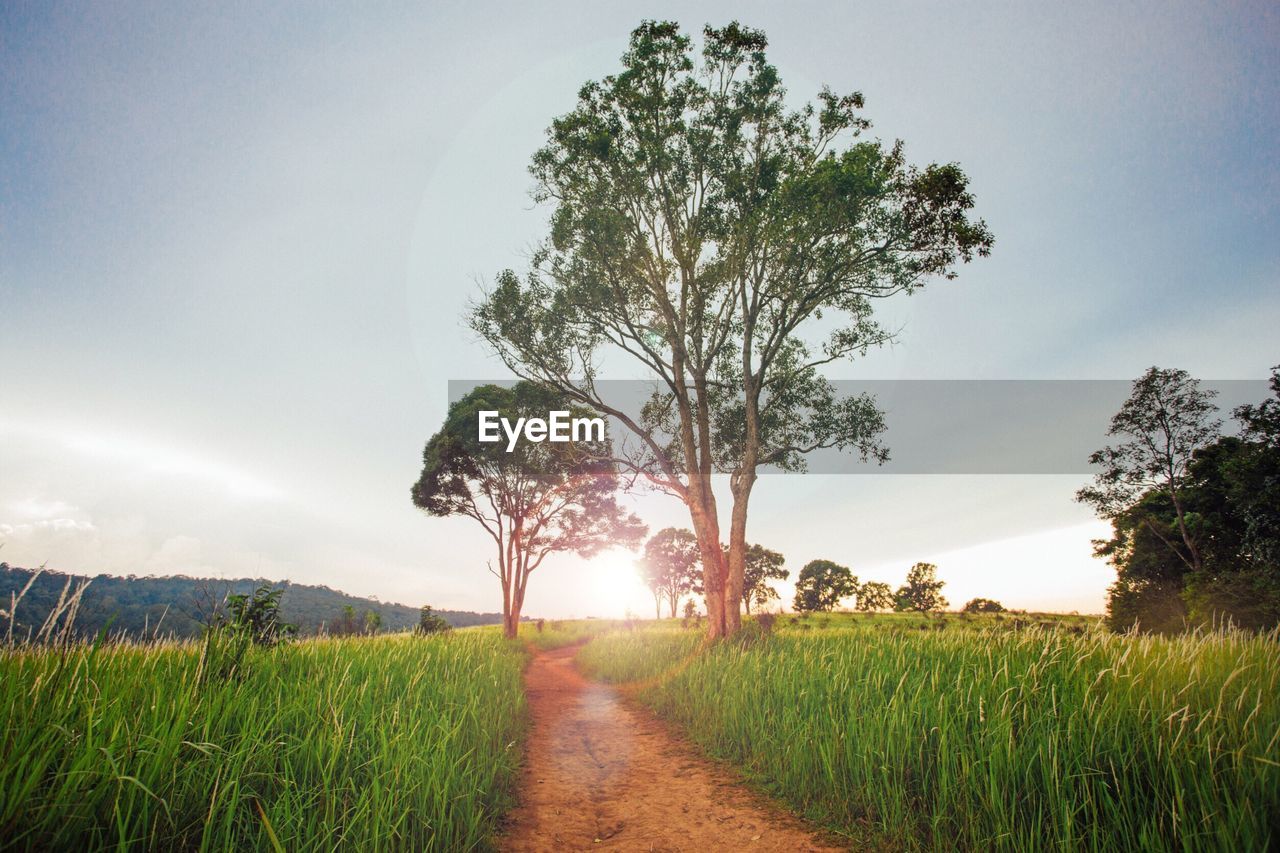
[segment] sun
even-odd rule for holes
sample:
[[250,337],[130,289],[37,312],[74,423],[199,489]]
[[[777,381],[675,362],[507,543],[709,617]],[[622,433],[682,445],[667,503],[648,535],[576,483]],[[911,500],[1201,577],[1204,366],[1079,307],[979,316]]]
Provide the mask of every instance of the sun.
[[590,572],[588,603],[591,615],[606,618],[623,618],[628,614],[644,616],[650,613],[653,607],[651,595],[641,580],[636,563],[638,558],[635,553],[621,548],[613,548],[597,555],[589,560]]

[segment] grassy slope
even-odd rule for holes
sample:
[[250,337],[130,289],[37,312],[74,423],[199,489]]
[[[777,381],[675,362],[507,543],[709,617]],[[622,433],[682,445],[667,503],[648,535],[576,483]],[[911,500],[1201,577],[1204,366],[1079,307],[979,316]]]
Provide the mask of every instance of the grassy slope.
[[523,650],[493,634],[467,631],[429,639],[408,636],[312,640],[270,650],[253,650],[243,677],[200,683],[200,647],[194,644],[0,652],[0,847],[22,849],[273,849],[272,834],[287,850],[470,849],[487,845],[518,765],[524,720]]
[[947,849],[1069,850],[1262,849],[1280,842],[1280,648],[1275,638],[1220,635],[1167,639],[1114,636],[1085,628],[1086,620],[1011,619],[829,616],[782,622],[771,638],[754,637],[701,652],[699,635],[673,624],[603,637],[584,647],[579,659],[595,674],[616,681],[647,679],[637,690],[640,699],[686,729],[709,753],[739,764],[748,775],[810,817],[863,839],[869,831],[893,847]]

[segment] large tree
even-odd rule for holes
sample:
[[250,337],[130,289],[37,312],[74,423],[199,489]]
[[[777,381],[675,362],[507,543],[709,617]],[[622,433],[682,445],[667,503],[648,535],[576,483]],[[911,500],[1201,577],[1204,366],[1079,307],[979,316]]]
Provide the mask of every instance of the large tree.
[[1132,392],[1111,421],[1107,435],[1123,439],[1120,443],[1102,448],[1091,455],[1090,462],[1101,467],[1092,484],[1077,491],[1077,500],[1092,505],[1101,517],[1111,520],[1130,509],[1148,491],[1166,494],[1173,507],[1180,546],[1152,523],[1147,527],[1193,571],[1200,571],[1203,561],[1185,506],[1184,495],[1189,467],[1194,453],[1216,439],[1221,425],[1213,399],[1217,393],[1203,388],[1186,371],[1152,367],[1133,383]]
[[[722,636],[740,627],[749,500],[761,465],[799,471],[808,451],[834,447],[882,461],[883,416],[868,396],[840,398],[821,372],[824,365],[852,357],[891,338],[872,318],[872,300],[916,290],[934,277],[954,277],[956,264],[988,253],[993,239],[983,223],[969,218],[973,202],[964,173],[954,164],[912,167],[901,146],[867,139],[862,95],[820,91],[816,104],[789,111],[777,70],[767,61],[765,34],[736,24],[705,29],[700,55],[674,22],[645,22],[633,32],[621,72],[582,86],[576,108],[552,123],[546,144],[532,159],[536,199],[554,205],[549,236],[524,275],[503,271],[472,314],[471,324],[517,375],[542,381],[624,424],[636,441],[620,456],[652,485],[686,503],[703,563],[710,638]],[[596,386],[603,362],[636,359],[658,390],[642,414],[626,411]],[[727,473],[731,498],[727,554],[721,552],[722,526],[712,479]]]
[[828,612],[834,609],[841,599],[856,594],[858,587],[858,581],[849,568],[824,559],[817,559],[806,564],[799,573],[793,605],[798,612]]
[[640,563],[644,579],[654,596],[657,618],[661,618],[663,601],[667,602],[671,619],[676,617],[678,604],[681,597],[696,590],[700,581],[698,541],[692,532],[682,528],[664,528],[656,533],[646,542]]
[[434,516],[468,516],[478,521],[494,542],[496,563],[489,562],[489,570],[501,581],[505,635],[516,637],[529,576],[550,553],[571,552],[586,557],[616,545],[632,545],[644,535],[644,525],[617,504],[618,473],[610,458],[609,440],[590,442],[517,441],[509,451],[505,442],[480,442],[478,413],[491,410],[514,423],[517,418],[546,417],[550,411],[570,411],[574,417],[585,413],[572,408],[557,391],[535,383],[521,382],[511,389],[489,384],[477,388],[450,406],[444,425],[428,442],[423,453],[423,469],[411,492],[414,504]]

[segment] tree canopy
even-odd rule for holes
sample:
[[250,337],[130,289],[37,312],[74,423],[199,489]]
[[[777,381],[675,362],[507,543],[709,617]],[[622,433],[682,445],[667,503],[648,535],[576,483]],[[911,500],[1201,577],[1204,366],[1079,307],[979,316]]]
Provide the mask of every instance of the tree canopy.
[[[1186,459],[1176,464],[1172,481],[1165,473],[1143,484],[1143,490],[1109,505],[1094,504],[1112,523],[1112,537],[1095,542],[1095,553],[1117,568],[1117,580],[1108,593],[1108,625],[1115,630],[1139,630],[1168,633],[1199,625],[1210,626],[1228,620],[1241,627],[1263,629],[1280,624],[1280,416],[1280,367],[1271,376],[1272,397],[1256,405],[1239,406],[1233,414],[1241,426],[1238,436],[1220,436],[1209,442],[1202,431]],[[1199,423],[1217,424],[1210,410],[1198,416]]]
[[744,565],[744,578],[742,590],[742,601],[747,613],[751,614],[753,605],[758,608],[766,606],[771,601],[779,598],[778,592],[768,583],[771,581],[788,579],[789,573],[783,566],[786,560],[781,553],[763,547],[757,544],[747,546]]
[[[536,200],[553,205],[550,232],[525,272],[502,271],[471,315],[471,325],[517,375],[540,381],[623,424],[630,438],[618,459],[650,484],[680,498],[687,506],[702,558],[711,637],[738,629],[747,553],[746,528],[750,495],[761,465],[799,471],[809,451],[834,447],[883,461],[883,416],[869,396],[840,398],[821,370],[828,364],[857,356],[892,337],[873,319],[873,300],[917,290],[934,277],[952,278],[958,264],[989,253],[993,238],[984,223],[969,216],[974,203],[964,172],[955,164],[910,165],[902,144],[868,139],[863,94],[819,91],[816,103],[788,110],[781,78],[767,58],[765,33],[737,24],[704,29],[700,51],[676,23],[647,21],[633,31],[620,72],[582,86],[575,109],[554,120],[532,163]],[[621,357],[640,364],[657,389],[643,413],[626,412],[597,387],[603,362]],[[721,521],[710,479],[717,472],[729,474],[732,498],[727,555],[721,552]]]
[[494,541],[496,562],[488,566],[501,583],[506,635],[515,637],[530,574],[553,552],[572,552],[585,557],[616,545],[631,545],[643,537],[644,525],[617,503],[618,478],[607,435],[602,441],[566,442],[516,442],[514,448],[479,440],[478,421],[480,411],[497,411],[503,418],[545,417],[549,411],[566,410],[577,416],[586,416],[581,408],[574,409],[556,390],[531,382],[519,382],[512,389],[490,384],[478,387],[451,405],[442,428],[429,440],[424,450],[422,472],[411,491],[413,503],[433,516],[467,516],[477,521]]
[[940,590],[946,583],[936,579],[936,565],[930,563],[920,562],[913,565],[909,570],[905,584],[899,587],[895,595],[895,609],[902,611],[928,612],[943,609],[948,606],[948,601],[942,596]]
[[798,612],[832,611],[843,598],[856,594],[858,587],[858,581],[849,568],[825,559],[816,559],[806,564],[799,573],[793,605]]

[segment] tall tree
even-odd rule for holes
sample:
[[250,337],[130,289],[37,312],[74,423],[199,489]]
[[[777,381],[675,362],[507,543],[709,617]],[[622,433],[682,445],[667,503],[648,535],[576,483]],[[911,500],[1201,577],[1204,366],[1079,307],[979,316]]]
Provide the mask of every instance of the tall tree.
[[[969,218],[973,202],[964,173],[954,164],[912,167],[900,144],[867,140],[862,95],[820,91],[816,104],[788,111],[778,71],[767,61],[765,34],[736,24],[704,30],[700,56],[676,23],[648,21],[633,31],[621,72],[582,86],[576,109],[552,122],[546,145],[532,158],[537,200],[554,204],[550,233],[525,275],[505,270],[471,315],[471,324],[517,375],[542,381],[622,423],[635,440],[622,459],[655,487],[686,503],[704,567],[709,637],[724,636],[740,627],[749,501],[761,465],[799,471],[808,451],[834,447],[883,461],[883,416],[869,396],[840,398],[820,371],[826,364],[856,356],[892,337],[873,320],[872,300],[917,290],[933,277],[954,277],[957,264],[988,253],[993,239],[983,223]],[[638,360],[659,389],[642,415],[627,411],[607,399],[596,383],[601,361],[619,355]],[[711,478],[728,473],[732,499],[727,555],[721,552],[722,527]]]
[[643,557],[640,562],[644,578],[655,598],[657,617],[661,618],[663,601],[668,602],[670,618],[676,618],[679,599],[692,591],[698,586],[700,557],[696,536],[686,529],[669,527],[656,532],[645,544]]
[[496,566],[490,561],[489,570],[501,581],[505,635],[516,637],[529,576],[550,553],[571,552],[587,557],[615,545],[633,545],[644,535],[644,525],[618,505],[615,496],[619,483],[607,436],[604,441],[586,442],[518,441],[510,451],[504,442],[480,442],[478,425],[480,411],[494,411],[511,422],[528,417],[546,418],[550,411],[570,411],[573,418],[585,413],[570,406],[558,392],[535,383],[522,382],[510,389],[492,385],[481,386],[451,405],[444,424],[425,446],[422,473],[410,491],[414,504],[434,516],[468,516],[478,521],[495,543]]
[[858,587],[858,581],[849,568],[824,559],[817,559],[806,564],[799,573],[793,606],[798,611],[805,612],[820,611],[825,612],[833,610],[842,598],[856,594]]
[[744,576],[742,588],[742,602],[747,614],[752,613],[752,606],[763,607],[771,600],[780,598],[777,592],[768,582],[774,580],[786,580],[789,576],[789,572],[783,568],[786,559],[780,553],[752,543],[747,548],[744,564]]
[[895,595],[895,609],[903,611],[927,612],[944,609],[948,604],[948,600],[939,593],[945,583],[936,579],[936,564],[920,562],[913,565],[909,570],[905,584],[899,587]]
[[1076,500],[1092,505],[1101,517],[1111,520],[1130,508],[1145,492],[1164,492],[1172,503],[1181,549],[1154,524],[1148,526],[1193,572],[1202,568],[1202,558],[1189,523],[1183,497],[1188,471],[1194,453],[1216,439],[1221,425],[1213,399],[1217,392],[1204,389],[1186,371],[1153,367],[1134,382],[1131,394],[1111,421],[1108,435],[1125,439],[1121,443],[1105,447],[1092,454],[1089,462],[1102,468],[1092,484],[1077,491]]

